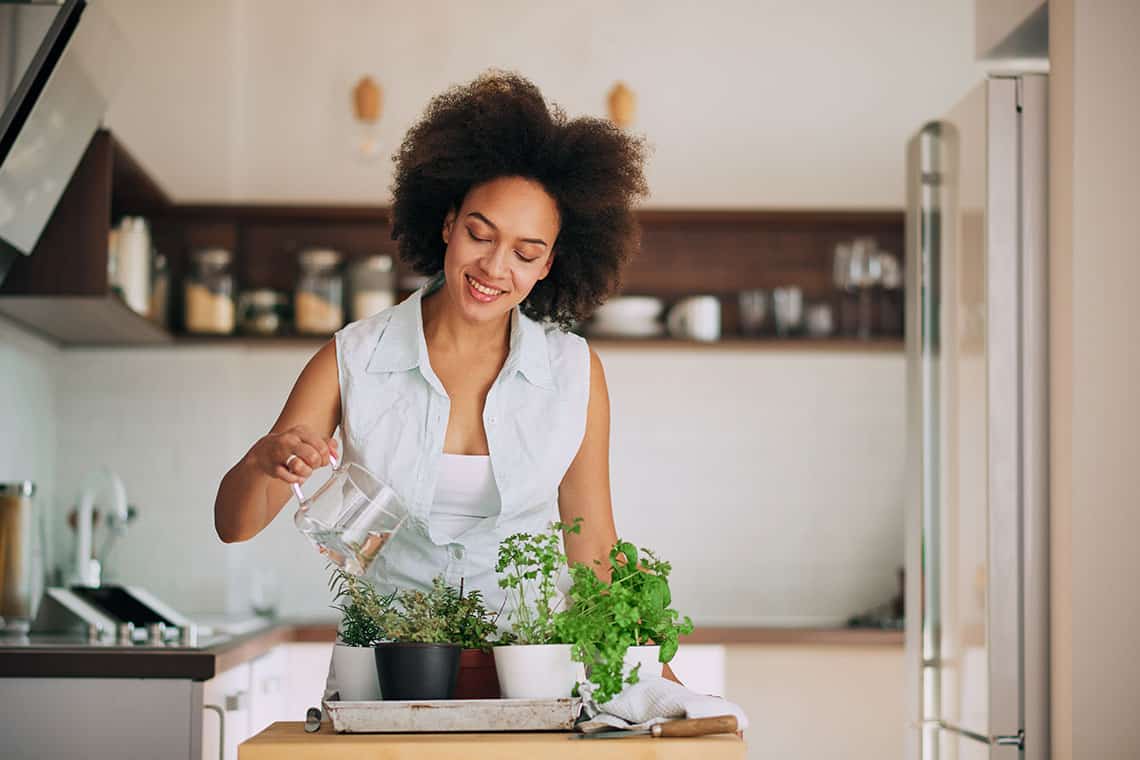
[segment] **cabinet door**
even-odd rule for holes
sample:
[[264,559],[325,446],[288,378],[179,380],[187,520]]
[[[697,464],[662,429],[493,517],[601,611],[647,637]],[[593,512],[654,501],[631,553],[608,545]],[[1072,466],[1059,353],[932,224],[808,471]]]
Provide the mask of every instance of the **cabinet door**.
[[333,646],[332,642],[316,643],[300,642],[285,645],[288,655],[288,688],[285,707],[287,720],[299,721],[304,719],[308,707],[320,707],[331,658]]
[[289,659],[286,645],[281,645],[251,662],[251,694],[249,736],[254,736],[276,721],[291,720],[299,720],[301,716],[289,716],[286,712],[286,699]]
[[203,760],[215,760],[219,753],[219,731],[223,731],[222,757],[217,760],[237,760],[237,746],[250,736],[251,666],[246,662],[218,675],[203,684],[203,708],[202,754]]

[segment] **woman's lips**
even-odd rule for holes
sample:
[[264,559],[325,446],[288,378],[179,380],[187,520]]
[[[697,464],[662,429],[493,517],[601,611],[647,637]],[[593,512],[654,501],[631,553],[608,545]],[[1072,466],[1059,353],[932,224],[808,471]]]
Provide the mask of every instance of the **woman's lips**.
[[493,302],[506,291],[492,287],[469,275],[465,275],[466,282],[469,294],[477,301],[481,303],[488,303]]

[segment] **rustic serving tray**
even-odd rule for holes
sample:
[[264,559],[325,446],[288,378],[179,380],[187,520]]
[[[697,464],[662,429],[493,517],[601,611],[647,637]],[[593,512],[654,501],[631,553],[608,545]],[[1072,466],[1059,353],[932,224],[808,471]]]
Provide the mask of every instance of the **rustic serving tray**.
[[338,733],[460,732],[547,731],[571,731],[582,708],[580,698],[542,700],[524,699],[433,700],[415,701],[380,700],[376,701],[323,701],[324,711]]

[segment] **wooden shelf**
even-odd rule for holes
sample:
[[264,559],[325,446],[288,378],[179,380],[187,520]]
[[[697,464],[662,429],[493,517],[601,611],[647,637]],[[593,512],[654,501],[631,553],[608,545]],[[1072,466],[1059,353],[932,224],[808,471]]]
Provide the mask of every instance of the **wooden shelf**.
[[[902,338],[878,338],[867,341],[841,337],[823,338],[790,338],[729,336],[714,342],[705,342],[667,338],[631,339],[586,336],[591,346],[602,350],[707,351],[770,352],[795,352],[900,353],[905,349]],[[177,345],[194,346],[234,346],[246,348],[306,347],[315,350],[333,336],[282,335],[278,336],[234,335],[198,335],[180,334],[172,338]]]
[[707,342],[666,338],[645,339],[593,338],[587,337],[591,345],[597,348],[612,349],[689,350],[703,351],[720,350],[731,350],[745,352],[869,352],[873,353],[902,352],[904,348],[904,340],[896,338],[878,338],[867,341],[849,338],[774,338],[729,336],[714,342]]
[[170,345],[174,339],[169,333],[130,309],[116,295],[94,296],[54,296],[4,295],[0,300],[0,312],[28,329],[64,346],[143,346]]
[[[174,204],[144,167],[105,129],[95,134],[32,255],[18,259],[0,286],[0,312],[65,345],[167,345],[316,346],[328,338],[297,336],[269,337],[246,336],[202,337],[182,334],[182,287],[193,250],[218,246],[233,252],[233,271],[238,291],[265,288],[292,293],[299,277],[298,252],[313,245],[341,251],[347,263],[378,253],[393,256],[398,283],[408,272],[398,258],[396,241],[391,240],[391,209],[377,205]],[[871,235],[884,250],[902,254],[904,211],[892,209],[697,209],[642,209],[637,213],[642,229],[641,249],[624,272],[621,293],[657,296],[668,302],[697,293],[720,296],[723,334],[732,336],[740,332],[739,291],[790,286],[800,288],[806,303],[831,304],[839,326],[849,326],[850,310],[832,282],[832,257],[837,243]],[[112,294],[108,277],[108,237],[112,224],[125,215],[142,215],[150,221],[151,240],[169,264],[170,335],[127,310]],[[600,347],[663,350],[832,351],[900,351],[903,344],[897,338],[865,342],[846,339],[790,339],[729,337],[711,344],[665,339],[598,338],[591,341]],[[876,310],[874,329],[886,333],[900,329],[902,302]]]

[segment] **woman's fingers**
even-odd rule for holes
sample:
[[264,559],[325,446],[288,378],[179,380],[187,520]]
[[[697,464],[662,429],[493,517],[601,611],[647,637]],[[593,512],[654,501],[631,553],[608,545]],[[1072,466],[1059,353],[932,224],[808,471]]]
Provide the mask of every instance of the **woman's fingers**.
[[303,479],[294,474],[282,465],[277,465],[273,471],[273,476],[276,478],[291,484],[303,482]]
[[315,462],[307,459],[308,464],[315,469],[319,467],[328,465],[330,463],[329,456],[330,451],[329,440],[322,437],[310,429],[304,426],[297,426],[291,431],[305,444],[311,447],[318,455],[319,459]]
[[300,442],[294,445],[291,456],[287,457],[289,463],[287,469],[294,474],[306,480],[314,470],[321,466],[321,457],[317,450],[306,443]]

